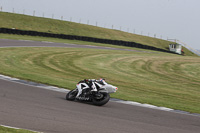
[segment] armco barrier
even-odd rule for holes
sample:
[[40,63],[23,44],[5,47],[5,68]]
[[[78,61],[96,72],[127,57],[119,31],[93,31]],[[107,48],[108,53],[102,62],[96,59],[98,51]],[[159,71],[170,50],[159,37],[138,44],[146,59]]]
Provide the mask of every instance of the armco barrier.
[[134,47],[139,48],[152,50],[157,51],[172,53],[174,54],[173,52],[166,50],[158,48],[151,46],[149,46],[133,42],[124,41],[120,40],[116,40],[104,39],[90,37],[82,36],[71,35],[59,34],[48,33],[42,32],[32,31],[24,30],[14,29],[4,28],[0,28],[0,33],[12,34],[23,35],[35,36],[48,37],[57,38],[73,40],[87,41],[90,42],[102,43],[116,45],[126,46],[130,47]]

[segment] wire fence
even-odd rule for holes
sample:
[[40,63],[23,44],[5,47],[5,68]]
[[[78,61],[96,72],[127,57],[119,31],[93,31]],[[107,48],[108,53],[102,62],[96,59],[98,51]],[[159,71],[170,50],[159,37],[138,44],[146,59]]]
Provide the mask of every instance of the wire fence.
[[31,10],[27,11],[25,9],[18,11],[20,10],[15,10],[15,8],[13,8],[9,11],[4,11],[2,6],[0,6],[0,11],[2,12],[6,12],[20,14],[32,16],[45,18],[49,18],[59,20],[73,22],[83,24],[90,25],[103,28],[117,30],[124,32],[131,33],[131,34],[135,34],[144,36],[151,37],[164,40],[168,40],[168,37],[163,37],[165,36],[154,33],[147,32],[138,30],[135,28],[131,28],[123,26],[116,25],[107,23],[102,23],[97,21],[85,19],[79,18],[79,19],[74,17],[68,16],[67,17],[62,15],[51,14],[42,12],[37,12],[36,10],[30,11]]

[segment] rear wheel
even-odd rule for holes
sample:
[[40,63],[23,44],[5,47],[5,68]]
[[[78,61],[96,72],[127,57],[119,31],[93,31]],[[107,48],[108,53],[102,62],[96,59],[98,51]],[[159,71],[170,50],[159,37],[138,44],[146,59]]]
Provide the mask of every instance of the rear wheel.
[[101,106],[105,104],[109,101],[110,97],[111,96],[107,93],[100,93],[100,96],[98,97],[93,97],[93,104],[99,106]]
[[78,95],[78,90],[76,89],[69,91],[66,96],[66,100],[70,100],[71,101],[75,100],[77,93]]

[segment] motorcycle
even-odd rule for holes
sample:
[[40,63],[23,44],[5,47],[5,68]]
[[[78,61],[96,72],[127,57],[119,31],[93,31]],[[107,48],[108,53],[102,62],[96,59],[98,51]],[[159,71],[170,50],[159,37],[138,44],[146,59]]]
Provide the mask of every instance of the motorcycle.
[[109,101],[110,97],[109,93],[115,93],[118,89],[118,88],[110,84],[106,83],[104,79],[97,80],[95,79],[88,79],[90,80],[85,80],[79,81],[77,85],[76,84],[76,88],[68,92],[66,96],[66,100],[74,101],[75,100],[79,101],[90,102],[94,104],[94,105],[101,106],[105,104]]

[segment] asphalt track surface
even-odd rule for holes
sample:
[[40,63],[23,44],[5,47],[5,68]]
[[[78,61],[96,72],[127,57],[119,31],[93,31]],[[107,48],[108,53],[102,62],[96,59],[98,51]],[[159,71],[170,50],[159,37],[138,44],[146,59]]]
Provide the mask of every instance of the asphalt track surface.
[[[200,117],[196,116],[170,112],[153,109],[130,105],[123,104],[112,101],[105,105],[101,107],[96,106],[89,104],[77,102],[66,101],[65,98],[66,93],[53,91],[40,88],[10,81],[2,79],[0,79],[0,125],[4,125],[27,129],[43,132],[50,133],[200,133]],[[66,46],[67,44],[50,43],[36,42],[24,41],[4,40],[0,40],[0,47],[11,46],[48,46],[53,45]],[[70,44],[69,44],[71,46],[75,46]]]
[[37,41],[21,40],[12,40],[4,39],[0,39],[0,47],[63,47],[80,48],[88,48],[99,49],[116,50],[130,51],[137,52],[156,53],[155,52],[143,51],[138,50],[122,49],[118,48],[104,47],[100,46],[84,45],[70,44],[64,43],[60,43],[44,42],[46,41],[41,42]]

